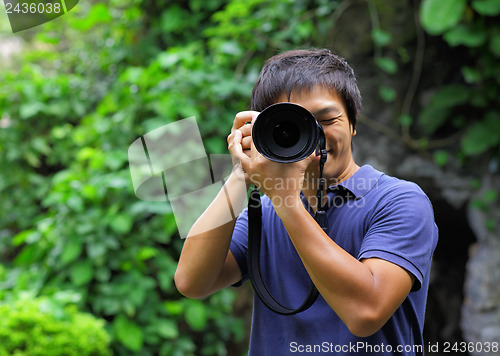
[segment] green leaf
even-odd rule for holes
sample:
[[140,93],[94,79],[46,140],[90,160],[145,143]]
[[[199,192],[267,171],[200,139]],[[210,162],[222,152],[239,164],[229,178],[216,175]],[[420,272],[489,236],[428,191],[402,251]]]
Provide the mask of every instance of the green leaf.
[[449,31],[444,35],[444,39],[447,41],[450,46],[454,46],[463,45],[470,47],[478,47],[485,43],[487,38],[487,32],[483,29],[474,29],[468,26],[463,25],[459,25]]
[[33,245],[29,245],[25,246],[22,250],[16,257],[14,261],[15,265],[29,265],[33,263],[35,259],[37,248],[37,247],[34,243]]
[[45,107],[43,103],[35,101],[36,102],[30,102],[30,101],[20,105],[19,110],[19,114],[21,119],[25,119],[30,118],[38,114],[38,113],[43,111]]
[[480,154],[497,145],[500,141],[500,118],[497,112],[489,112],[482,121],[474,123],[467,131],[461,143],[462,149],[465,154],[470,156]]
[[397,66],[396,62],[392,59],[387,57],[379,57],[375,59],[377,66],[389,74],[395,74],[397,70]]
[[384,101],[389,103],[394,101],[396,97],[396,92],[393,88],[385,86],[381,86],[379,89],[379,94]]
[[496,0],[476,0],[472,2],[472,6],[474,10],[478,12],[479,14],[487,16],[495,16],[499,14],[500,14],[500,1]]
[[75,259],[79,257],[82,251],[82,243],[80,239],[76,237],[72,238],[69,238],[67,242],[64,244],[62,253],[61,254],[61,262],[64,264],[69,263],[75,260]]
[[496,28],[494,28],[490,33],[490,39],[489,48],[490,50],[495,56],[500,57],[500,31]]
[[19,246],[24,243],[31,244],[40,240],[41,236],[40,232],[36,230],[25,230],[14,236],[12,243],[15,246]]
[[23,156],[29,164],[33,167],[40,167],[41,163],[40,159],[31,151],[27,151],[23,153]]
[[177,5],[168,6],[166,10],[162,12],[161,19],[161,26],[162,32],[167,33],[171,33],[169,32],[176,33],[182,31],[186,27],[187,21],[190,17],[188,12]]
[[67,199],[66,203],[69,208],[78,213],[82,213],[84,210],[84,203],[82,198],[78,195],[72,195]]
[[135,257],[137,261],[144,261],[149,259],[157,255],[158,251],[156,248],[145,246],[138,251]]
[[441,167],[445,166],[448,162],[449,158],[449,156],[447,152],[442,150],[437,150],[433,155],[434,162],[439,166]]
[[94,185],[86,184],[82,186],[81,193],[83,197],[92,201],[95,201],[98,197],[98,189]]
[[469,92],[465,86],[461,85],[449,85],[438,90],[433,96],[430,102],[419,115],[419,123],[423,126],[427,133],[432,134],[446,122],[449,117],[452,108],[466,103],[469,98]]
[[412,124],[413,120],[411,116],[407,114],[399,116],[399,120],[400,124],[404,126],[410,126]]
[[499,194],[496,190],[490,189],[487,191],[486,191],[483,197],[484,200],[487,204],[491,204],[497,200]]
[[41,137],[35,137],[31,142],[32,147],[38,152],[44,155],[49,155],[51,152],[52,151],[50,147],[47,143],[46,140]]
[[112,217],[111,218],[110,226],[113,231],[119,234],[126,234],[130,232],[133,224],[133,220],[131,216],[127,214],[123,213]]
[[496,230],[496,224],[497,224],[495,219],[489,218],[488,220],[487,218],[485,225],[488,230],[493,232],[494,231]]
[[92,259],[96,259],[102,256],[104,256],[107,250],[105,243],[101,241],[96,241],[87,245],[87,253],[89,258]]
[[90,11],[83,19],[74,21],[71,22],[71,26],[76,29],[81,31],[85,31],[89,30],[96,25],[100,23],[108,23],[113,19],[108,9],[108,5],[104,3],[98,3],[91,7],[93,8]]
[[422,25],[427,32],[433,35],[441,34],[458,24],[463,15],[466,5],[466,0],[423,0],[420,9],[420,14]]
[[180,315],[184,309],[183,304],[178,301],[165,301],[163,304],[164,308],[170,316],[171,315]]
[[186,310],[185,316],[186,320],[190,327],[196,331],[200,331],[204,329],[207,322],[207,308],[204,304],[197,300],[190,300]]
[[81,286],[85,285],[92,280],[94,273],[92,263],[89,259],[84,261],[78,262],[72,267],[70,273],[71,282],[77,286]]
[[115,334],[117,338],[124,346],[132,351],[137,352],[141,350],[143,345],[143,335],[142,331],[137,324],[130,320],[126,317],[121,314],[117,316],[113,322],[113,329]]
[[168,339],[177,339],[179,336],[179,330],[175,321],[174,320],[166,319],[160,319],[153,323],[155,331],[162,337]]
[[385,31],[380,28],[375,28],[371,33],[372,40],[373,40],[376,46],[381,47],[387,46],[392,40],[392,36],[389,32]]
[[437,107],[442,108],[448,108],[460,105],[466,103],[469,96],[469,90],[463,85],[449,85],[443,87],[436,92],[433,97],[430,104]]
[[472,200],[471,205],[474,208],[482,211],[485,212],[489,209],[482,199],[476,198]]
[[482,76],[481,71],[475,68],[465,66],[463,67],[462,68],[462,74],[464,78],[465,81],[470,84],[479,82],[482,78]]
[[234,41],[226,41],[221,44],[220,49],[221,52],[227,54],[237,56],[241,56],[243,52],[242,48],[239,46],[238,42]]

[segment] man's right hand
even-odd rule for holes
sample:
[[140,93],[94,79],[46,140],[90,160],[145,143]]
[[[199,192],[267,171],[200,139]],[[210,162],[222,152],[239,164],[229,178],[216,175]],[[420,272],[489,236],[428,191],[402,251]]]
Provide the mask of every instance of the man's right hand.
[[232,157],[233,167],[233,172],[239,177],[244,178],[247,186],[248,187],[250,183],[249,176],[242,168],[240,161],[236,156],[234,149],[234,142],[236,131],[238,130],[242,133],[241,141],[241,145],[244,153],[250,158],[250,152],[252,141],[252,123],[259,114],[257,111],[243,111],[236,114],[231,131],[227,138],[228,148]]

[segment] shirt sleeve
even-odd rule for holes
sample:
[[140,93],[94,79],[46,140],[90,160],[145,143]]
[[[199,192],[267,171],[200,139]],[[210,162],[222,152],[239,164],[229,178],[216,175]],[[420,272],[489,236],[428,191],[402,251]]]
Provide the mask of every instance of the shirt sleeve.
[[235,258],[238,264],[241,271],[242,276],[242,280],[233,285],[235,287],[241,286],[248,278],[247,258],[248,240],[248,208],[245,208],[240,214],[237,219],[233,232],[232,238],[230,246],[230,250]]
[[395,189],[391,189],[380,202],[372,217],[357,259],[374,258],[380,258],[396,264],[405,269],[416,277],[412,292],[420,289],[425,276],[429,269],[433,252],[437,241],[437,228],[434,222],[434,216],[431,204],[424,192],[416,185],[405,181]]

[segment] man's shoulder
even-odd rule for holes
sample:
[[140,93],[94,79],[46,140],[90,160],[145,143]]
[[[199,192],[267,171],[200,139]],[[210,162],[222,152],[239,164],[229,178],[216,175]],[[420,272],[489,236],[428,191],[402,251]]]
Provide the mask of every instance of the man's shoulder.
[[428,197],[425,193],[417,183],[411,181],[396,177],[383,173],[377,183],[376,188],[379,188],[374,192],[389,194],[396,194],[394,195],[412,193],[423,196]]
[[378,208],[387,207],[395,207],[401,204],[412,206],[418,209],[424,209],[432,211],[432,204],[426,194],[419,185],[414,182],[396,177],[383,173],[381,173],[376,183],[371,188],[364,198],[372,204]]

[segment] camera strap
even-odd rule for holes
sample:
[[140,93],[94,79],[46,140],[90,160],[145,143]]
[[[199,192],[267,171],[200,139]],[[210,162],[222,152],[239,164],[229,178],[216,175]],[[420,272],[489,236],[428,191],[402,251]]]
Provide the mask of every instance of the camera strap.
[[[264,282],[260,267],[260,257],[262,226],[262,211],[260,195],[258,188],[254,187],[250,194],[248,205],[248,244],[247,261],[249,277],[255,292],[263,304],[268,308],[274,312],[281,315],[293,315],[308,309],[317,299],[319,293],[312,280],[309,289],[308,294],[303,303],[297,309],[292,309],[284,306],[275,299]],[[319,154],[321,155],[320,160],[320,170],[319,185],[317,193],[318,209],[314,219],[327,234],[328,229],[328,223],[325,209],[327,204],[323,204],[324,188],[323,168],[327,157],[327,152],[325,148],[325,138],[322,130],[320,126]]]

